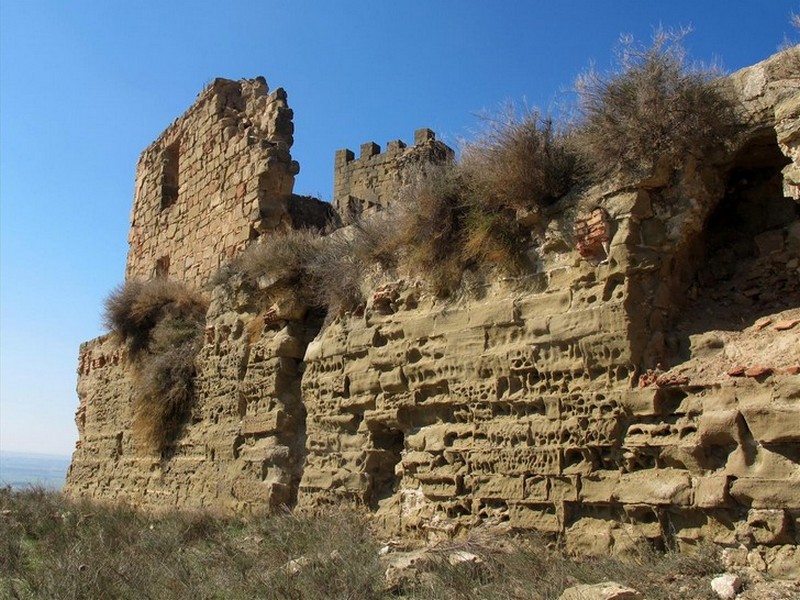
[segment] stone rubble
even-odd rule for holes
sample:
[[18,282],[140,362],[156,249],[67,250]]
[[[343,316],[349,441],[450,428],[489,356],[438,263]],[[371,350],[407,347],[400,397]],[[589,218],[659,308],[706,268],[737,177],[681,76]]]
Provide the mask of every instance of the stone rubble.
[[734,600],[742,587],[742,583],[739,577],[734,574],[726,573],[711,580],[710,585],[713,590],[721,600]]
[[567,589],[559,596],[559,600],[642,600],[643,596],[634,589],[621,585],[615,582],[604,582],[596,584],[583,584],[571,587]]

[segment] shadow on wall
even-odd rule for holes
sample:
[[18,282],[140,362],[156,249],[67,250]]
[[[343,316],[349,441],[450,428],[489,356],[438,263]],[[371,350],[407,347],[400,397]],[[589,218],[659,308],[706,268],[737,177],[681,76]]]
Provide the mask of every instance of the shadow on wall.
[[773,129],[754,136],[738,153],[728,172],[725,194],[708,220],[698,254],[702,258],[687,294],[689,301],[683,322],[679,326],[681,359],[688,359],[688,335],[711,330],[741,330],[751,325],[761,316],[800,306],[800,277],[796,274],[800,264],[800,204],[783,196],[781,170],[790,162],[779,150]]

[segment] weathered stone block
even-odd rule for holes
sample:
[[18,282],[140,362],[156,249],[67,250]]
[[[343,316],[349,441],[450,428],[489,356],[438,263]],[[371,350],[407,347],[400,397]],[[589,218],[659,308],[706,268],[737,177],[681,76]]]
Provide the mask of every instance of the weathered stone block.
[[742,408],[742,414],[747,425],[754,438],[762,444],[773,444],[791,442],[800,442],[800,406],[785,405],[777,406],[771,403],[765,403],[759,406],[747,406]]
[[512,527],[524,529],[529,529],[547,533],[554,533],[560,531],[561,527],[561,523],[554,506],[551,504],[513,504],[509,506],[509,523]]
[[613,493],[613,497],[616,501],[626,504],[672,505],[687,506],[692,503],[692,489],[691,480],[686,472],[673,469],[664,469],[654,470],[653,469],[623,474]]
[[482,327],[496,325],[507,325],[516,324],[518,321],[516,302],[514,298],[508,298],[497,302],[485,303],[472,308],[468,311],[469,319],[469,325],[472,327]]
[[698,477],[695,480],[695,505],[702,508],[719,508],[729,506],[731,501],[728,492],[729,481],[727,476],[723,475],[712,475],[714,476]]
[[795,541],[791,529],[791,522],[786,511],[782,509],[749,509],[746,523],[740,523],[737,529],[737,536],[744,544],[759,544],[774,545],[791,543]]
[[[528,484],[521,477],[493,476],[473,477],[471,482],[472,494],[475,498],[482,499],[522,500],[528,497],[525,492]],[[546,497],[536,499],[546,500]]]
[[780,507],[786,509],[800,509],[800,496],[797,483],[789,482],[784,479],[773,479],[749,477],[743,477],[732,482],[730,486],[730,494],[733,499],[740,504],[754,508],[765,509]]
[[572,295],[570,289],[564,289],[558,291],[530,296],[520,299],[518,303],[520,317],[525,320],[531,319],[535,319],[556,314],[561,314],[565,312],[569,309],[571,303]]
[[593,504],[593,503],[606,504],[611,502],[620,483],[621,473],[613,471],[599,471],[581,477],[581,486],[579,495],[579,499],[583,502]]
[[251,416],[246,416],[242,421],[240,429],[242,435],[247,435],[273,433],[280,431],[283,427],[285,423],[285,415],[283,411],[279,410],[263,415]]
[[731,410],[707,411],[702,414],[699,420],[699,433],[701,444],[710,446],[717,445],[737,444],[740,436],[739,431],[738,421],[740,414],[738,410],[733,409]]

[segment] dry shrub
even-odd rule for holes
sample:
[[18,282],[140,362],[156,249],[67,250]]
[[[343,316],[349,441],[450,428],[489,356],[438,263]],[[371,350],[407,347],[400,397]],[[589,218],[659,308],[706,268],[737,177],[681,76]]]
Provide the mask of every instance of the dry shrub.
[[460,165],[475,201],[489,207],[497,206],[506,208],[528,210],[549,206],[566,194],[580,180],[581,170],[577,154],[567,142],[567,133],[559,129],[551,117],[544,117],[536,110],[526,109],[520,115],[511,104],[506,110],[496,116],[488,115],[484,117],[485,129],[475,140],[465,145]]
[[397,267],[399,257],[402,251],[403,236],[398,234],[398,223],[403,224],[404,212],[398,204],[392,204],[385,210],[376,212],[365,216],[353,223],[353,250],[360,261],[371,264],[375,263],[385,270],[389,270]]
[[119,286],[110,293],[104,303],[103,324],[122,340],[127,343],[130,351],[134,355],[147,348],[153,328],[165,318],[181,318],[200,322],[204,319],[207,306],[205,300],[196,293],[177,281],[162,279],[156,279],[149,281],[130,280]]
[[201,346],[207,303],[200,295],[176,281],[158,279],[150,281],[130,281],[115,289],[105,301],[104,323],[127,344],[130,352],[133,382],[133,434],[142,447],[156,454],[163,453],[176,438],[191,409],[195,373],[195,358]]
[[196,370],[194,361],[201,346],[202,334],[202,324],[181,318],[168,317],[157,324],[153,331],[150,351],[140,356],[134,372],[133,409],[134,416],[132,429],[135,437],[142,445],[155,453],[161,453],[176,439],[189,414],[192,405]]
[[473,205],[468,210],[465,221],[464,246],[462,252],[468,264],[479,264],[485,266],[496,265],[509,274],[520,274],[524,268],[525,232],[516,220],[513,213],[507,210],[488,211],[483,205]]
[[352,309],[364,301],[361,286],[367,265],[367,244],[356,241],[357,231],[338,230],[326,235],[311,229],[294,229],[270,234],[249,247],[241,256],[223,267],[211,281],[216,285],[224,285],[235,276],[241,276],[251,288],[262,290],[264,300],[272,302],[274,292],[289,292],[296,300],[307,307],[327,309],[329,313],[337,314]]
[[339,230],[323,238],[323,242],[309,265],[310,278],[309,283],[311,296],[315,305],[326,308],[328,315],[334,316],[353,310],[366,300],[362,288],[366,273],[371,264],[365,254],[369,246],[365,243],[360,243],[357,230]]
[[642,47],[628,38],[623,39],[618,55],[619,70],[603,75],[593,70],[579,77],[577,83],[582,121],[576,142],[597,175],[604,176],[619,172],[636,177],[647,176],[664,161],[672,166],[687,153],[701,155],[726,142],[736,131],[734,110],[731,103],[711,81],[718,75],[717,69],[688,66],[681,42],[687,31],[673,32],[660,30],[655,33],[651,47]]
[[525,268],[525,251],[531,236],[530,220],[525,227],[518,218],[519,213],[529,216],[554,204],[581,181],[582,171],[578,157],[551,118],[543,118],[536,110],[527,110],[519,117],[512,106],[499,116],[486,118],[487,127],[476,139],[465,146],[460,162],[421,168],[404,189],[400,201],[393,205],[395,216],[392,243],[386,244],[396,255],[400,254],[411,272],[421,275],[432,283],[435,291],[442,296],[452,292],[459,286],[465,270],[498,268],[506,273],[519,274]]
[[274,232],[261,238],[247,249],[236,261],[236,269],[244,274],[251,284],[259,288],[264,289],[279,283],[302,289],[309,278],[309,265],[319,251],[322,244],[322,237],[318,231],[307,229],[292,229],[284,232]]
[[473,174],[457,163],[423,169],[404,190],[404,198],[394,207],[394,247],[399,249],[396,253],[409,271],[429,281],[437,295],[447,295],[458,289],[465,271],[477,268],[496,268],[514,274],[520,272],[529,233],[517,222],[514,209],[502,203],[489,202],[475,190]]
[[454,165],[448,164],[420,169],[403,191],[404,197],[397,203],[398,207],[394,212],[396,243],[402,250],[403,262],[410,271],[420,275],[430,283],[437,294],[446,295],[458,286],[464,269],[463,244],[463,232],[467,210],[464,200],[466,188],[460,173]]

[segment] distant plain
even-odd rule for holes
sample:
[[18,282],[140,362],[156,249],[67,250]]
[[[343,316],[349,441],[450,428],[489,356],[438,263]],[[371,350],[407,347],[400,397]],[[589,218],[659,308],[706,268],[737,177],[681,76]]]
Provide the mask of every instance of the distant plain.
[[70,462],[70,456],[64,456],[11,452],[0,452],[0,486],[9,486],[15,489],[20,489],[31,486],[41,486],[49,489],[60,490],[64,484],[66,475]]

